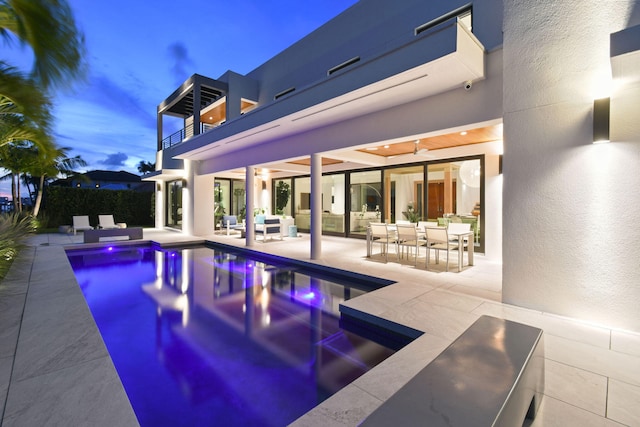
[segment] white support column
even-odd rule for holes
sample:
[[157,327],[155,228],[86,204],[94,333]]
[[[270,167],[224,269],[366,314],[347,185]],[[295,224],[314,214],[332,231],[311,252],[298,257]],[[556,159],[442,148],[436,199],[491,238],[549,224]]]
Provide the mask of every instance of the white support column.
[[310,241],[311,247],[310,249],[311,259],[320,259],[322,255],[322,168],[322,157],[318,154],[312,154],[311,159],[310,178],[311,194],[310,209],[311,207],[310,230]]
[[163,228],[165,224],[165,204],[166,182],[162,181],[154,181],[155,187],[155,227],[159,229]]
[[245,246],[253,246],[255,239],[254,235],[255,233],[254,218],[253,214],[254,208],[255,178],[255,168],[250,166],[246,167],[245,189],[246,199],[245,204],[246,208],[245,223]]

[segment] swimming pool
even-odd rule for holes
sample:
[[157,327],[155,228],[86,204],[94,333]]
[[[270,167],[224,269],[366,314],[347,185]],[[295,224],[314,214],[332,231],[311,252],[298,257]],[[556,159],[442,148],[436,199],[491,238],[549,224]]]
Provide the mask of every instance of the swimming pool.
[[323,272],[304,273],[298,265],[286,264],[276,258],[261,258],[219,248],[200,247],[177,249],[123,246],[83,251],[69,251],[67,255],[139,421],[142,426],[181,426],[220,425],[283,426],[293,421],[392,354],[399,346],[392,348],[351,332],[340,322],[338,308],[340,302],[361,294],[384,283],[352,277],[348,283]]

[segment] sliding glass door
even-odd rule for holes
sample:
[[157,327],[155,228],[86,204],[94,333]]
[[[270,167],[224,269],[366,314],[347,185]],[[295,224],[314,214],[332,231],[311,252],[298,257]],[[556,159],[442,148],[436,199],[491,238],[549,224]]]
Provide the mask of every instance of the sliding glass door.
[[350,235],[366,235],[366,229],[369,222],[378,222],[382,220],[382,215],[383,203],[381,173],[380,169],[372,171],[356,172],[350,174],[349,199],[349,227]]
[[180,229],[182,226],[182,196],[183,180],[175,180],[166,183],[167,188],[166,219],[166,226]]
[[450,222],[458,222],[469,223],[475,235],[475,245],[483,247],[481,239],[482,201],[482,158],[476,158],[456,161],[428,164],[426,221],[437,221],[442,227]]

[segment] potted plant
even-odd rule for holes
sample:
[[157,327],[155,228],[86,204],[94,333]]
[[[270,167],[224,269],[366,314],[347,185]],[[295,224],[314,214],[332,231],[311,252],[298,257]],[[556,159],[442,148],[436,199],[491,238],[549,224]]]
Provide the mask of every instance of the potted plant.
[[284,209],[287,205],[290,197],[290,186],[287,182],[283,181],[279,181],[276,187],[275,193],[276,214],[284,215]]
[[419,221],[421,217],[419,212],[415,210],[414,211],[413,202],[410,202],[407,207],[407,210],[402,212],[403,216],[410,222],[412,223],[416,223]]
[[223,192],[221,186],[217,185],[214,188],[214,218],[215,226],[219,226],[222,228],[221,222],[222,218],[226,213],[223,202],[222,203],[223,196]]
[[241,188],[236,188],[233,190],[234,200],[235,198],[234,213],[236,213],[239,219],[240,217],[244,218],[244,214],[242,214],[244,207],[243,205],[241,209],[241,202],[243,199],[245,195],[245,189]]

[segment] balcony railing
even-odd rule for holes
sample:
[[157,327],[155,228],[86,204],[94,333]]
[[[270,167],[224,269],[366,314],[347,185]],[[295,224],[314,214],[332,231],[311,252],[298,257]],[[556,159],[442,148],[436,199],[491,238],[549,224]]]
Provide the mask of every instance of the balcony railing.
[[[184,128],[177,131],[162,140],[162,148],[165,149],[169,148],[180,143],[194,134],[193,129],[193,123]],[[201,122],[200,127],[200,133],[206,132],[214,128],[215,126]]]

